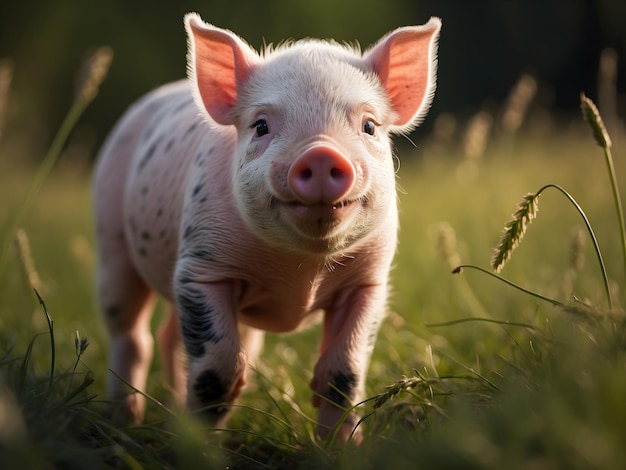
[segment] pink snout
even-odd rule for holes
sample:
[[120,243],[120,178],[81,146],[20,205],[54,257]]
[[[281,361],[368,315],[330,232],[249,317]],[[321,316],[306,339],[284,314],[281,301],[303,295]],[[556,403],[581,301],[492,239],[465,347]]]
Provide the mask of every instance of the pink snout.
[[295,195],[306,204],[325,203],[332,203],[341,201],[352,187],[356,178],[356,170],[350,161],[338,151],[332,147],[325,145],[319,145],[309,149],[293,163],[288,173],[288,183]]

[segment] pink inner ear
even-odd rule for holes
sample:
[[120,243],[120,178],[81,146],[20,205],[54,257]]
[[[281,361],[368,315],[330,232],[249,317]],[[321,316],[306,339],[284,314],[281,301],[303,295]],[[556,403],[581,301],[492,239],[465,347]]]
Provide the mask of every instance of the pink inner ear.
[[232,118],[231,111],[237,100],[239,84],[247,79],[255,55],[253,51],[233,34],[224,30],[211,27],[193,19],[190,24],[193,48],[191,73],[197,84],[198,92],[209,115],[218,123],[227,125],[232,124]]
[[427,92],[429,92],[430,59],[429,55],[430,43],[430,35],[423,36],[416,38],[401,38],[392,45],[390,55],[389,74],[387,80],[386,87],[392,102],[392,106],[398,115],[398,120],[395,124],[403,125],[411,121],[425,100]]
[[432,22],[425,26],[401,28],[382,40],[366,57],[372,64],[375,71],[386,89],[393,109],[397,115],[394,125],[400,127],[410,127],[417,123],[429,106],[435,86],[435,76],[436,58],[435,51],[437,35],[439,31],[439,22]]

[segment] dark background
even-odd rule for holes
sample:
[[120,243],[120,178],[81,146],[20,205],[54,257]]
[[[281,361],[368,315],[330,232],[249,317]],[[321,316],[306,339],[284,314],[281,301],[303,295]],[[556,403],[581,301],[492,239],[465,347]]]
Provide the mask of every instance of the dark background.
[[[439,69],[438,88],[430,117],[423,125],[428,128],[438,114],[445,112],[462,118],[502,102],[522,72],[532,74],[540,85],[536,100],[565,122],[577,109],[581,90],[596,99],[599,56],[603,48],[614,48],[619,55],[618,96],[621,101],[626,90],[626,1],[620,0],[372,0],[265,0],[144,1],[32,0],[27,2],[7,1],[0,2],[0,58],[11,58],[13,63],[13,78],[4,139],[22,143],[22,149],[35,157],[43,152],[71,104],[75,74],[85,53],[94,46],[109,45],[115,50],[112,67],[96,101],[89,107],[75,133],[93,153],[117,118],[134,99],[160,84],[183,77],[185,73],[186,43],[182,22],[183,15],[190,10],[200,13],[204,20],[235,31],[258,50],[265,43],[275,43],[287,38],[318,37],[359,42],[364,48],[393,28],[403,25],[425,23],[431,15],[442,17],[443,25],[439,48]],[[623,110],[625,104],[619,101],[618,109]]]

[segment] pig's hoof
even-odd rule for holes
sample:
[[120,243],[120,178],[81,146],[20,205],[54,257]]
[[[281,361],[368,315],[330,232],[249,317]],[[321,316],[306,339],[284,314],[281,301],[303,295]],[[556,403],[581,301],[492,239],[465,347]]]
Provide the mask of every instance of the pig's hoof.
[[131,394],[121,399],[109,401],[106,405],[103,414],[115,424],[120,426],[127,425],[139,425],[143,420],[144,414],[143,405],[137,402],[139,401],[135,395],[135,394]]
[[240,392],[243,385],[243,379],[238,380],[232,388],[225,385],[220,376],[214,370],[206,370],[199,374],[189,391],[188,401],[191,409],[196,410],[203,419],[214,425],[218,425],[225,422],[230,413],[230,405]]
[[362,436],[361,431],[358,425],[358,417],[351,412],[338,407],[326,401],[321,401],[319,408],[317,434],[324,440],[330,440],[342,444],[350,442],[359,445],[362,440]]

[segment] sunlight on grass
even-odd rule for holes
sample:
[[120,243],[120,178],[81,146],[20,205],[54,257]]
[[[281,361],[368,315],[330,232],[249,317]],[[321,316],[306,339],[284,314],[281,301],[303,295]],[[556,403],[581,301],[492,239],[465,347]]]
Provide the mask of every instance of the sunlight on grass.
[[[426,139],[419,150],[402,151],[402,166],[399,173],[401,220],[400,245],[395,264],[389,317],[382,326],[370,368],[366,399],[358,406],[364,434],[364,445],[339,449],[315,437],[315,414],[308,385],[319,348],[320,326],[292,335],[270,335],[247,392],[235,408],[228,427],[217,434],[184,411],[172,415],[159,361],[153,364],[147,392],[151,397],[144,426],[117,426],[100,414],[106,369],[106,340],[94,300],[93,277],[94,261],[89,174],[57,166],[49,171],[17,227],[13,217],[22,202],[13,196],[29,186],[38,170],[3,159],[0,163],[0,238],[10,240],[0,290],[0,467],[7,462],[29,468],[47,465],[82,468],[189,468],[197,466],[243,468],[500,468],[519,465],[547,468],[621,468],[626,466],[626,373],[626,331],[623,311],[625,274],[620,263],[620,229],[596,146],[581,126],[558,135],[502,135],[487,140],[491,123],[482,115],[473,124],[482,140],[458,144]],[[456,265],[488,266],[502,228],[523,193],[550,184],[562,186],[583,207],[606,265],[606,283],[598,264],[595,243],[581,241],[588,228],[566,198],[541,198],[541,213],[516,241],[515,252],[499,274],[548,300],[530,296],[469,268],[461,276],[450,273]],[[623,145],[616,138],[616,166],[622,167]],[[624,171],[615,173],[615,185],[624,184]],[[613,309],[605,309],[608,288],[613,299]]]

